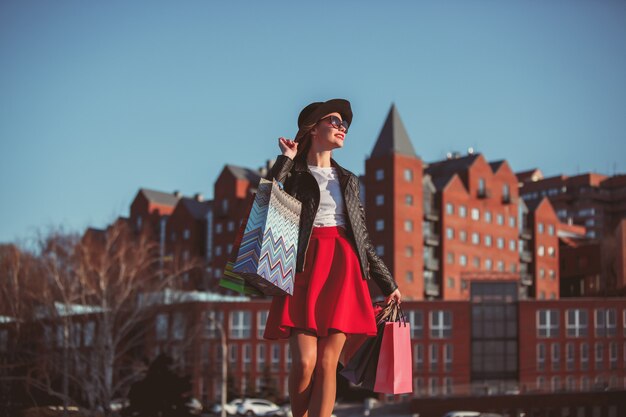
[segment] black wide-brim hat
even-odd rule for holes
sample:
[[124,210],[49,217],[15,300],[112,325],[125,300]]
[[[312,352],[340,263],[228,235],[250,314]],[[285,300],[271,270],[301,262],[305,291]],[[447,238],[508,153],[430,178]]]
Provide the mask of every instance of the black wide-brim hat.
[[330,113],[337,112],[342,116],[342,120],[346,121],[350,125],[352,121],[353,115],[350,103],[348,100],[342,99],[332,99],[325,102],[315,102],[308,105],[300,112],[298,119],[298,126],[299,130],[296,136],[296,140],[299,140],[304,133],[303,127],[317,122],[324,116]]

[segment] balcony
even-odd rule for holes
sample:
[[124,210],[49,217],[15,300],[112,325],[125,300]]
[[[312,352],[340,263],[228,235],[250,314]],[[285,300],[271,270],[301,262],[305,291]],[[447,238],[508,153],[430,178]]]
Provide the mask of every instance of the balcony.
[[440,219],[440,214],[439,210],[433,207],[424,207],[424,217],[426,220],[433,221],[439,221]]
[[521,284],[527,286],[531,286],[533,283],[532,275],[528,272],[523,272],[521,273],[520,274],[520,280]]
[[438,271],[439,269],[439,264],[438,260],[433,258],[428,258],[430,259],[424,259],[424,265],[425,269],[432,271]]
[[491,196],[491,190],[487,189],[479,189],[477,193],[477,197],[483,199],[490,198]]
[[440,294],[440,288],[438,283],[436,283],[434,279],[425,279],[424,286],[424,291],[426,296],[433,297],[438,297]]
[[524,239],[525,240],[531,240],[532,238],[532,234],[531,229],[527,227],[523,227],[520,232],[520,238]]
[[429,246],[439,246],[440,242],[440,237],[439,235],[434,233],[427,232],[425,233],[424,234],[424,243]]
[[532,254],[527,250],[522,250],[520,253],[520,260],[523,262],[529,263],[532,262]]

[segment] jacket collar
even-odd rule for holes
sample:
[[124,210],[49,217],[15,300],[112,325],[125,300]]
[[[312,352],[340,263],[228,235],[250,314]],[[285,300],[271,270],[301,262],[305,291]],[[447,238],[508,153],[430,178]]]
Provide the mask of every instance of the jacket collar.
[[[306,159],[302,156],[294,159],[295,169],[297,171],[306,172],[310,172]],[[339,174],[340,178],[346,177],[350,177],[350,172],[345,169],[332,158],[331,159],[331,166],[335,167]]]

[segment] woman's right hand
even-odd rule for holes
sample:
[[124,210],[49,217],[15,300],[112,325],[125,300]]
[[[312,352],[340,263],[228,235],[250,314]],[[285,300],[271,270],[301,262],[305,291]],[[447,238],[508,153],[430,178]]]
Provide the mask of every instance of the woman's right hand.
[[288,157],[293,160],[297,153],[298,143],[292,140],[282,137],[278,138],[279,143],[279,147],[283,155]]

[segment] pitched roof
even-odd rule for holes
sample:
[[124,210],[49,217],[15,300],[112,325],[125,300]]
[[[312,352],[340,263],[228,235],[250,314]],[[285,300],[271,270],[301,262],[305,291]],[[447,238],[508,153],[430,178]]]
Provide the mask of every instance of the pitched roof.
[[258,183],[261,177],[260,173],[256,170],[251,169],[228,164],[225,168],[229,170],[236,178],[241,179],[247,180],[254,184]]
[[496,173],[497,171],[502,165],[505,161],[503,160],[499,160],[497,161],[489,162],[489,164],[491,168],[493,173]]
[[417,156],[398,112],[394,104],[392,104],[386,120],[382,128],[370,157],[379,157],[391,154],[401,154],[411,156]]
[[196,219],[201,220],[206,218],[206,214],[210,209],[212,205],[212,201],[199,201],[193,198],[185,197],[181,199],[181,203],[185,206],[191,215]]
[[139,192],[144,194],[144,195],[150,202],[154,202],[159,204],[171,206],[175,206],[181,197],[179,193],[178,195],[171,193],[165,193],[160,191],[152,190],[144,188],[141,188]]
[[461,157],[449,159],[428,164],[424,172],[430,174],[433,178],[441,176],[446,176],[450,177],[454,174],[466,171],[474,162],[481,153],[475,153],[473,154],[469,154]]

